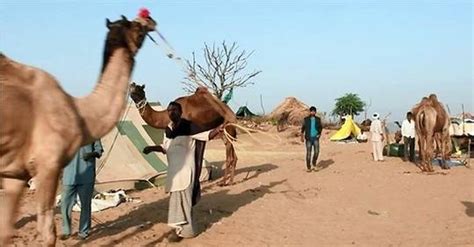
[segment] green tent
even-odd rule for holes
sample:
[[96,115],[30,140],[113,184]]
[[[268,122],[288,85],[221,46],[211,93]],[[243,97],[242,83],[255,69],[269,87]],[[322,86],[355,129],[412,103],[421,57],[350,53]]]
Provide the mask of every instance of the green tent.
[[240,107],[236,113],[236,116],[239,118],[247,118],[255,116],[257,116],[257,115],[251,112],[248,108],[249,107],[243,106],[241,107]]

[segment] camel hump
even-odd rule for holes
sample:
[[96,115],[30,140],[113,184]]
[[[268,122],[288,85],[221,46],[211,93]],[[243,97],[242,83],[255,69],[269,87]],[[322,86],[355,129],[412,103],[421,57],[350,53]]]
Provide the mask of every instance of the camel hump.
[[7,56],[1,52],[0,53],[0,63],[4,64],[8,62],[8,60],[9,60]]
[[208,89],[205,87],[201,86],[197,88],[195,93],[209,93]]
[[441,103],[439,102],[437,97],[436,94],[430,94],[429,97],[429,99],[432,104],[432,105],[437,106],[437,105],[441,105]]

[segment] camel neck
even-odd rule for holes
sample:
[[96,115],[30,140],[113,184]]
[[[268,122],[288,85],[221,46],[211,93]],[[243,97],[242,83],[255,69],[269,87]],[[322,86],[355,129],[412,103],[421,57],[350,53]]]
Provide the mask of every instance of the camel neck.
[[143,120],[149,125],[155,128],[161,129],[165,129],[171,121],[166,110],[161,111],[157,111],[152,108],[148,102],[141,111],[140,109],[140,114]]
[[132,54],[125,48],[117,48],[109,53],[104,53],[104,58],[107,62],[103,67],[99,80],[92,93],[83,98],[76,99],[76,104],[85,124],[83,128],[85,139],[82,144],[86,144],[105,135],[115,126],[121,115],[125,107],[128,86],[134,62]]

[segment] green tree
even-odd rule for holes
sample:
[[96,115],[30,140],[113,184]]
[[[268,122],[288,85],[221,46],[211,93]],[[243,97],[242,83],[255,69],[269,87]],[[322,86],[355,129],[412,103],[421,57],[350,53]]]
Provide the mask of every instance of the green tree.
[[358,95],[353,93],[348,93],[343,96],[338,98],[335,100],[336,102],[334,110],[332,112],[333,115],[337,115],[341,116],[346,115],[359,115],[359,113],[363,112],[366,104],[362,101]]

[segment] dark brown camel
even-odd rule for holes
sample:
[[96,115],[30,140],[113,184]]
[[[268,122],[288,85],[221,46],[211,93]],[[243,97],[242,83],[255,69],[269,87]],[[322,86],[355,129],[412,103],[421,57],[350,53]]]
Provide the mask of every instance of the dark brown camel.
[[[236,122],[236,116],[230,108],[212,95],[207,89],[201,87],[197,89],[195,93],[191,95],[178,98],[175,101],[181,104],[183,112],[182,117],[198,125],[204,130],[210,130],[215,128],[224,123]],[[170,120],[166,110],[162,111],[156,111],[148,104],[144,90],[145,85],[142,86],[132,83],[130,87],[130,95],[139,110],[141,116],[146,123],[151,126],[158,129],[164,129],[169,125]],[[233,183],[234,176],[237,158],[232,142],[222,136],[226,147],[226,156],[224,176],[220,184],[225,186]],[[226,126],[225,129],[232,137],[236,138],[236,129],[232,126]],[[196,145],[197,153],[201,153],[200,157],[203,157],[205,147],[205,143],[201,143],[200,145]],[[200,167],[202,159],[198,165]]]
[[450,157],[451,149],[451,145],[449,133],[449,117],[446,111],[442,105],[438,100],[436,94],[432,94],[428,97],[424,97],[421,102],[412,109],[412,112],[415,117],[415,125],[417,134],[421,161],[420,168],[421,170],[430,172],[434,171],[431,163],[434,153],[435,142],[438,147],[442,157],[441,166],[444,169],[450,169],[446,162]]

